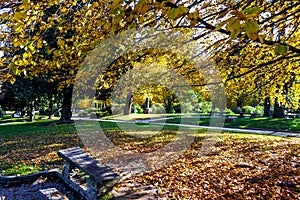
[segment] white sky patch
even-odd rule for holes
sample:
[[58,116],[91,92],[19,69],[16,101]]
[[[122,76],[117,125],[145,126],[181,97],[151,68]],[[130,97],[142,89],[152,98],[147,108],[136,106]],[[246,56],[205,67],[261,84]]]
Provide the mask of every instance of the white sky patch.
[[[7,25],[5,24],[0,24],[0,33],[7,32],[8,32]],[[0,15],[6,12],[8,13],[11,12],[12,9],[8,8],[3,8],[5,9],[0,9]],[[4,56],[4,52],[2,51],[0,51],[0,57],[3,57]],[[0,47],[3,47],[4,45],[3,41],[0,42]]]

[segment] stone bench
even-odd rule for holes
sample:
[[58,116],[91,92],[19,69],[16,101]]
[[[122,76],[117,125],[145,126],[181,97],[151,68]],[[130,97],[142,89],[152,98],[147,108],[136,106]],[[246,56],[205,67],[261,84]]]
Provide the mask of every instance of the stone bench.
[[[63,181],[67,184],[73,189],[81,194],[85,199],[90,200],[96,200],[98,195],[99,196],[112,189],[113,186],[119,181],[120,177],[108,167],[104,165],[100,164],[94,159],[91,157],[79,147],[76,147],[58,151],[58,155],[64,159],[66,163],[63,169],[62,176]],[[77,168],[88,175],[86,183],[87,185],[85,190],[80,185],[75,183],[74,181],[70,179],[70,173],[73,168]]]

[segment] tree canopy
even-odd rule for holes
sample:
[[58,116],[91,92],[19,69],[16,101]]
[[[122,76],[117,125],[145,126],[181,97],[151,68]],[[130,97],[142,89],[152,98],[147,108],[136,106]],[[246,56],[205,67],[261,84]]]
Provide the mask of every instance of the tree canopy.
[[[170,29],[185,34],[203,45],[207,49],[204,49],[216,62],[221,73],[227,89],[227,95],[232,99],[237,99],[246,93],[252,94],[260,97],[269,96],[280,96],[282,102],[286,101],[286,96],[294,95],[298,88],[299,76],[299,62],[300,50],[298,37],[300,33],[299,28],[300,2],[296,1],[270,0],[245,0],[187,1],[153,0],[127,1],[117,0],[113,1],[95,0],[65,0],[35,1],[25,0],[21,1],[0,1],[1,45],[4,56],[0,58],[1,62],[0,68],[1,78],[13,82],[22,74],[28,77],[33,77],[42,72],[55,71],[50,80],[61,80],[61,88],[72,87],[77,72],[86,56],[95,48],[108,37],[129,29],[135,29],[145,27],[153,27],[157,29]],[[203,83],[192,83],[196,86]]]

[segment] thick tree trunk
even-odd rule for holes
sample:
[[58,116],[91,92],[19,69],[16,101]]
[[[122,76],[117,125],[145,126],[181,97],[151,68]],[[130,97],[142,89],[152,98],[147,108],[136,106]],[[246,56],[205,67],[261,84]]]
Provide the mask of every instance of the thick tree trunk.
[[129,115],[131,113],[131,109],[133,101],[133,94],[130,92],[129,92],[126,99],[126,104],[124,110],[124,115]]
[[60,121],[64,122],[69,121],[71,120],[72,114],[71,110],[72,102],[72,96],[73,86],[72,86],[65,88],[63,91],[63,105],[62,105]]
[[274,109],[273,118],[284,118],[284,106],[278,103],[278,99],[277,96],[275,100]]

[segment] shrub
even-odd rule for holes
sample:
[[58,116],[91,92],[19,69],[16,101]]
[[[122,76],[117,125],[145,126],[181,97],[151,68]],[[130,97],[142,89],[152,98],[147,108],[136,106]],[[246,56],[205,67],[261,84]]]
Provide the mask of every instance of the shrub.
[[169,114],[175,114],[175,110],[174,107],[171,107],[170,112],[169,110]]
[[111,114],[107,111],[101,111],[96,113],[96,117],[99,118],[105,117],[110,115]]
[[212,102],[204,101],[202,102],[200,102],[197,107],[198,107],[198,112],[201,113],[210,113],[212,108]]
[[139,104],[133,104],[132,107],[131,112],[134,113],[144,113],[144,111]]
[[172,106],[170,110],[170,113],[172,108],[173,108],[174,112],[177,113],[181,113],[183,111],[181,105],[182,104],[177,104],[173,106]]
[[194,110],[194,105],[193,107],[192,103],[186,102],[188,103],[182,103],[181,106],[181,113],[192,113]]
[[231,115],[235,114],[231,109],[227,108],[226,109],[226,114]]
[[259,105],[254,107],[252,106],[244,106],[243,109],[245,109],[245,112],[254,113],[261,115],[263,115],[264,109],[264,107],[263,106],[259,106]]
[[157,114],[162,114],[166,113],[165,110],[165,108],[160,104],[152,104],[152,113]]

